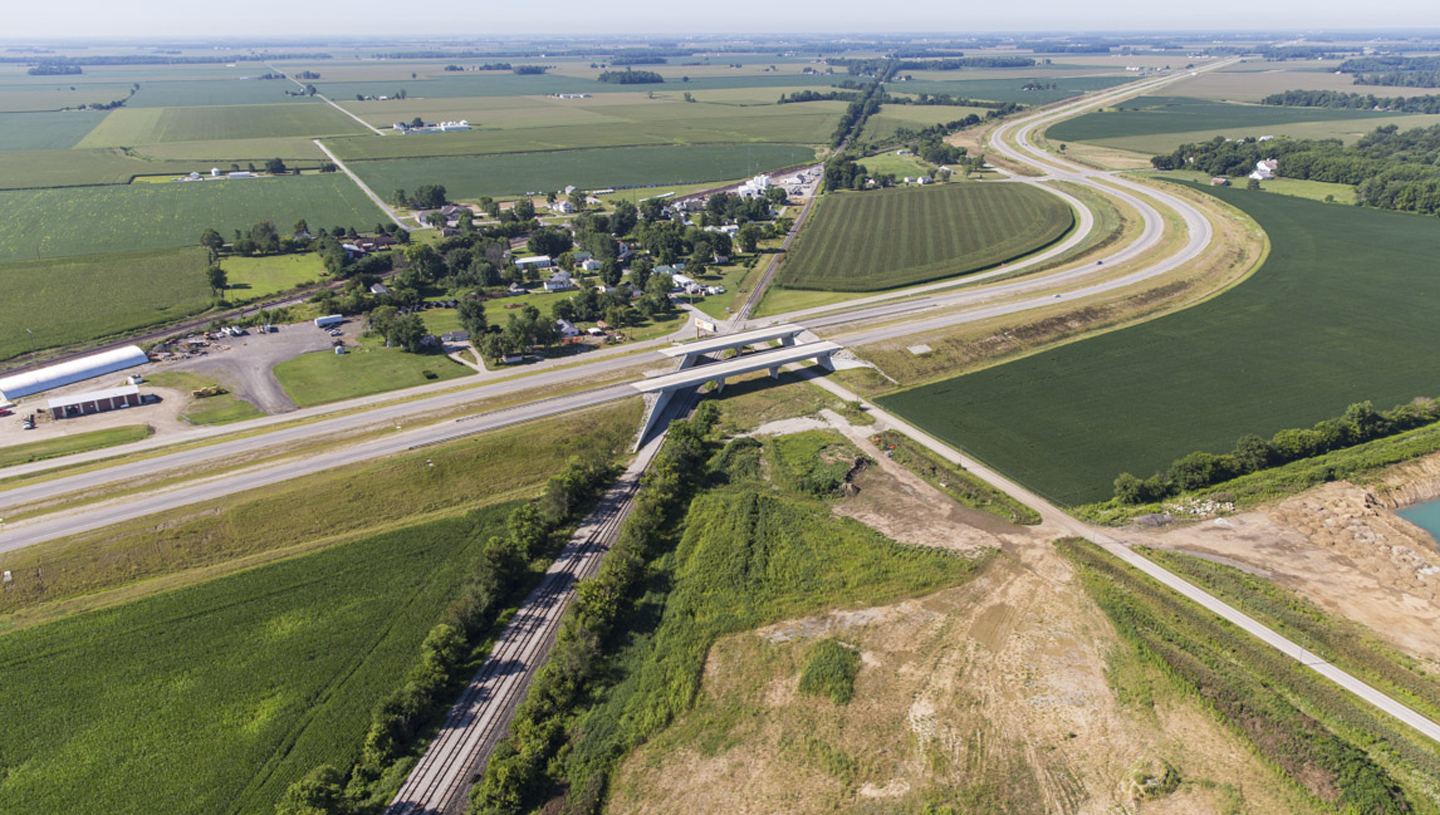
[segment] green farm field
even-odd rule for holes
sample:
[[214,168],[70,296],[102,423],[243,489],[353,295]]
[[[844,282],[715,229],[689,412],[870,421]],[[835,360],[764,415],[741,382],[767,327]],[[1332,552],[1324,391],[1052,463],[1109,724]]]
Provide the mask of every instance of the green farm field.
[[237,76],[233,78],[163,80],[159,81],[140,81],[141,88],[127,103],[125,109],[133,108],[240,105],[269,104],[292,104],[298,106],[323,106],[322,101],[307,97],[286,95],[285,91],[299,91],[299,86],[287,80],[240,80],[238,76],[248,74],[256,75],[266,73],[268,69],[258,64],[248,64],[238,69],[229,69]]
[[476,155],[644,145],[732,143],[818,144],[828,142],[844,108],[844,102],[819,102],[738,108],[727,106],[656,102],[644,105],[593,107],[586,112],[565,112],[562,121],[551,126],[535,126],[522,116],[509,116],[492,121],[478,120],[474,130],[404,136],[358,136],[331,140],[326,143],[344,160]]
[[73,147],[104,119],[106,114],[102,112],[78,111],[53,112],[0,113],[0,151],[25,150],[67,150]]
[[343,173],[271,178],[0,192],[0,261],[105,253],[117,247],[140,249],[196,245],[203,230],[214,227],[224,235],[269,217],[284,227],[303,217],[312,223],[368,229],[385,216]]
[[209,261],[205,251],[197,247],[83,256],[59,260],[0,262],[0,289],[6,293],[0,302],[0,358],[7,359],[32,350],[82,342],[199,313],[210,306],[210,293],[204,273]]
[[1384,408],[1440,392],[1440,349],[1432,340],[1435,302],[1440,302],[1440,278],[1432,273],[1440,250],[1440,221],[1419,216],[1319,203],[1295,197],[1233,189],[1204,188],[1254,217],[1270,237],[1273,249],[1263,267],[1239,286],[1188,310],[989,369],[879,398],[880,403],[1054,500],[1073,505],[1110,498],[1113,478],[1125,470],[1144,477],[1164,469],[1175,459],[1196,450],[1228,452],[1240,436],[1308,426],[1364,399]]
[[862,138],[872,141],[881,141],[893,137],[897,129],[903,128],[915,130],[934,125],[960,120],[973,113],[983,118],[989,109],[979,107],[884,105],[879,113],[867,119]]
[[159,108],[123,108],[113,111],[79,143],[79,147],[96,148],[142,145],[155,143],[201,141],[214,139],[231,140],[254,138],[311,137],[355,134],[368,132],[361,124],[329,105],[312,104],[308,105],[261,105]]
[[1380,118],[1319,121],[1239,129],[1191,131],[1099,139],[1085,143],[1136,152],[1147,158],[1155,154],[1171,152],[1181,144],[1204,142],[1219,136],[1231,138],[1256,137],[1265,135],[1286,136],[1296,139],[1338,139],[1351,144],[1378,127],[1394,124],[1403,129],[1421,128],[1440,124],[1440,114],[1385,114]]
[[150,160],[127,154],[120,150],[71,150],[22,150],[0,151],[0,189],[22,189],[127,184],[137,175],[165,174],[182,175],[194,170],[206,170],[214,164],[200,165],[196,163],[165,160]]
[[950,183],[933,186],[834,194],[823,200],[782,265],[775,282],[782,287],[836,291],[876,291],[961,275],[1021,257],[1059,239],[1073,227],[1074,217],[1069,205],[1048,193],[1018,184]]
[[[958,97],[1039,106],[1086,93],[1105,89],[1134,80],[1134,76],[1047,77],[1036,73],[1016,71],[1014,78],[933,80],[919,80],[891,85],[894,90],[910,94],[926,93],[933,94],[948,94]],[[1056,85],[1055,89],[1028,91],[1022,87],[1032,78]]]
[[1093,112],[1049,126],[1046,136],[1051,141],[1089,141],[1203,131],[1232,132],[1238,135],[1249,135],[1262,128],[1313,122],[1342,122],[1357,123],[1353,129],[1373,130],[1367,121],[1394,119],[1394,114],[1369,111],[1239,104],[1170,96],[1162,97],[1142,96],[1119,103],[1123,109]]
[[103,103],[125,97],[130,89],[129,85],[106,86],[76,83],[64,85],[26,86],[0,83],[0,111],[11,112],[46,112],[71,114],[79,111],[62,111],[62,108],[77,108],[82,105]]
[[373,189],[387,192],[396,188],[411,189],[426,183],[442,183],[450,196],[463,199],[484,196],[514,195],[534,190],[552,190],[574,185],[583,189],[704,182],[733,179],[814,160],[814,149],[795,145],[760,144],[754,145],[717,144],[711,145],[658,146],[461,157],[447,157],[355,162],[347,165]]
[[8,724],[0,737],[9,770],[0,782],[0,808],[7,812],[218,813],[270,814],[287,786],[319,763],[348,766],[355,757],[375,705],[415,660],[421,640],[442,615],[488,536],[503,532],[509,505],[499,505],[463,518],[436,521],[220,579],[0,637],[0,669],[8,679],[0,710]]

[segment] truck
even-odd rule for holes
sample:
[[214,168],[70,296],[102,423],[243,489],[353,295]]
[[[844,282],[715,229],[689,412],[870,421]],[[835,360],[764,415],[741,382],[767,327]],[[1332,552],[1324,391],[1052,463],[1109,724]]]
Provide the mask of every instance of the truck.
[[343,316],[338,314],[334,314],[315,318],[314,322],[317,327],[324,328],[342,323],[344,320]]

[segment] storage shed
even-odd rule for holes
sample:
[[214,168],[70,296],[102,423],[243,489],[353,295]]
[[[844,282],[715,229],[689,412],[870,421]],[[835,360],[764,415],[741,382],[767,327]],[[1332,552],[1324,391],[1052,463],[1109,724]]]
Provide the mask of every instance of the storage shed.
[[138,406],[143,403],[138,386],[127,385],[118,388],[84,393],[51,399],[48,404],[51,415],[56,419],[64,419],[122,408]]
[[134,345],[104,352],[0,379],[0,398],[9,401],[147,363],[149,358],[139,347]]

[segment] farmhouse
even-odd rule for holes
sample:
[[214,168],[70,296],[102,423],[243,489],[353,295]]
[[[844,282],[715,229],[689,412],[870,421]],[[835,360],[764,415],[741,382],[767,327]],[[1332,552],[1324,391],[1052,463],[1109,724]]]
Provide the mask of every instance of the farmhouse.
[[49,400],[48,406],[53,418],[62,419],[136,406],[143,404],[143,400],[136,385],[132,384],[112,389],[83,393]]
[[0,379],[0,399],[8,401],[147,363],[149,359],[140,348],[132,345]]
[[564,319],[559,319],[556,323],[560,334],[564,337],[569,338],[578,336],[580,333],[579,329],[568,320]]
[[1278,167],[1278,161],[1274,159],[1259,160],[1256,164],[1256,169],[1249,176],[1249,178],[1260,180],[1267,180],[1275,178],[1275,172]]
[[552,275],[544,284],[544,290],[548,292],[561,291],[569,290],[574,287],[573,282],[569,273],[563,271],[559,271]]

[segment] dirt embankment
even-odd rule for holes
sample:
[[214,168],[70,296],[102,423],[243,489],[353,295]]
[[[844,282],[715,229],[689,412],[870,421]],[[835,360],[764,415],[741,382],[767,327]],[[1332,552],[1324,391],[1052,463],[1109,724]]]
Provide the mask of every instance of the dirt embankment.
[[1440,454],[1390,468],[1367,486],[1341,482],[1323,485],[1268,507],[1221,518],[1155,529],[1127,529],[1124,537],[1133,542],[1181,550],[1259,572],[1333,612],[1359,622],[1414,656],[1440,661],[1440,555],[1430,534],[1396,515],[1393,509],[1440,496]]

